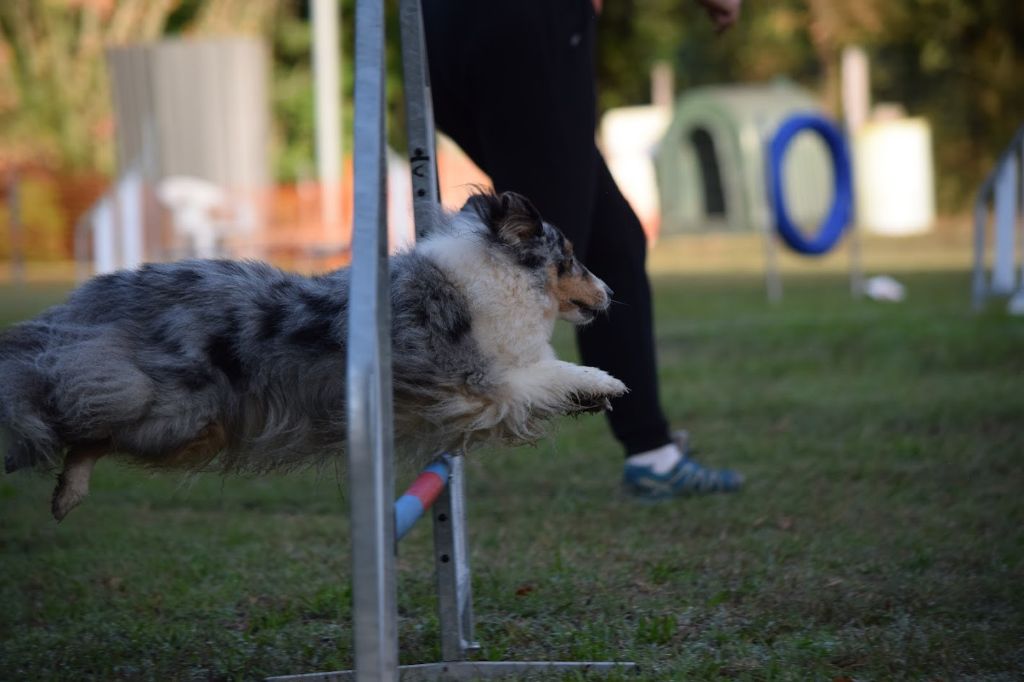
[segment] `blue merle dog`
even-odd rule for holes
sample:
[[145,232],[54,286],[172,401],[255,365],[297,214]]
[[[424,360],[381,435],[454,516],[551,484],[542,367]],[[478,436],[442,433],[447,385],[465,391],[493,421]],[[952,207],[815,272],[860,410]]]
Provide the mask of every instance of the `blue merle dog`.
[[[153,265],[94,278],[74,292],[67,301],[0,334],[0,434],[6,445],[5,469],[9,472],[24,468],[60,469],[51,510],[59,521],[85,497],[94,463],[108,453],[151,467],[230,472],[262,472],[320,462],[341,452],[346,442],[345,379],[349,272],[346,268],[313,278],[290,274],[258,262],[195,260]],[[538,439],[553,416],[605,409],[627,387],[603,371],[557,360],[549,342],[556,318],[584,325],[609,306],[608,288],[573,257],[571,244],[520,195],[479,193],[455,213],[438,212],[435,229],[413,249],[390,259],[395,440],[403,450],[429,454],[495,440],[518,444]]]

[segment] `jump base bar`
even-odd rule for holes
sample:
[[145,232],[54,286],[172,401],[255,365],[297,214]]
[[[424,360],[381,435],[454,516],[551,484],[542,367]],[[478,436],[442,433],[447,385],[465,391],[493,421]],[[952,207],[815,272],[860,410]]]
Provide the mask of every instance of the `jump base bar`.
[[[549,662],[537,661],[515,662],[488,662],[454,661],[434,663],[398,666],[400,679],[405,682],[490,679],[517,676],[533,673],[553,673],[579,671],[589,674],[603,675],[615,672],[634,673],[640,672],[636,663],[628,662]],[[268,682],[336,682],[356,679],[353,671],[323,672],[266,678]]]

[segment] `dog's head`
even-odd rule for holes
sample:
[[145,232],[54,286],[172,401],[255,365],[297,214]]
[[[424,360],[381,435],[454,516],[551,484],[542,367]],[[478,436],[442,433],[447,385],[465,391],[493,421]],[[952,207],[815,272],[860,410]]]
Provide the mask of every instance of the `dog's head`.
[[557,316],[574,324],[587,324],[609,307],[611,291],[603,281],[594,275],[574,256],[572,243],[555,227],[544,221],[532,203],[520,194],[505,192],[499,195],[491,193],[479,193],[470,197],[462,211],[473,212],[489,230],[488,235],[499,248],[510,256],[513,262],[535,274],[537,280],[549,294],[557,308]]

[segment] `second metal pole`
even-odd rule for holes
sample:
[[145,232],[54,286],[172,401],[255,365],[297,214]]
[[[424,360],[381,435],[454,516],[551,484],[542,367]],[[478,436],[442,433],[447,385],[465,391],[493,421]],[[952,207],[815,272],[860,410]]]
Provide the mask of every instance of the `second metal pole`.
[[[461,661],[466,659],[467,652],[480,647],[474,640],[471,574],[466,534],[463,459],[460,454],[453,456],[449,484],[433,507],[435,562],[442,657],[443,661]],[[417,237],[425,237],[440,206],[440,199],[436,155],[436,140],[425,38],[420,0],[400,0],[400,17],[407,126],[416,231]]]

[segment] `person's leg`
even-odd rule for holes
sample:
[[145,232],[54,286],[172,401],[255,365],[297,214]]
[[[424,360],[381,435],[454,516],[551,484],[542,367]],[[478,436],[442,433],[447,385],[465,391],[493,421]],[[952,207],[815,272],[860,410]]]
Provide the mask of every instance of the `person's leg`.
[[603,159],[599,156],[588,267],[602,276],[615,293],[613,306],[608,317],[580,331],[577,335],[584,363],[607,369],[630,387],[629,400],[616,399],[608,418],[614,433],[625,448],[627,457],[623,477],[625,488],[635,496],[653,499],[698,493],[731,492],[742,487],[743,477],[732,470],[707,468],[690,457],[689,436],[684,430],[671,435],[659,399],[651,290],[646,270],[646,237],[638,218],[618,188]]
[[623,478],[626,489],[636,496],[653,499],[690,494],[737,491],[742,485],[744,477],[728,469],[711,469],[690,458],[688,432],[679,431],[671,435],[659,399],[651,290],[646,270],[646,236],[636,215],[619,190],[603,159],[599,157],[588,268],[602,276],[615,293],[613,306],[608,317],[581,331],[579,340],[583,362],[607,369],[630,387],[629,400],[616,399],[608,418],[616,437],[623,443],[627,455]]
[[613,431],[628,455],[644,452],[671,443],[669,428],[659,400],[651,291],[646,271],[646,236],[635,213],[621,193],[602,158],[598,156],[591,238],[585,264],[613,290],[613,303],[608,315],[577,332],[583,363],[606,369],[630,388],[630,393],[613,401],[613,409],[607,416]]
[[498,191],[513,190],[529,198],[547,220],[558,226],[575,245],[578,253],[585,253],[589,239],[597,157],[594,145],[595,103],[592,71],[593,11],[588,0],[424,0],[425,22],[436,121],[489,176]]
[[[497,191],[514,190],[530,198],[547,220],[558,226],[574,244],[583,262],[615,291],[609,316],[581,332],[579,339],[582,362],[602,368],[625,382],[632,392],[614,401],[609,423],[628,455],[641,454],[640,485],[645,485],[647,461],[654,450],[659,468],[653,472],[658,493],[667,485],[675,492],[694,492],[679,487],[678,467],[685,458],[686,443],[672,440],[659,403],[650,290],[645,270],[646,241],[637,217],[619,192],[594,143],[596,116],[593,59],[594,17],[589,0],[495,0],[485,3],[462,0],[424,0],[425,18],[436,121],[491,178]],[[718,475],[687,459],[685,483],[696,473]],[[661,466],[667,461],[670,467],[664,478]]]

